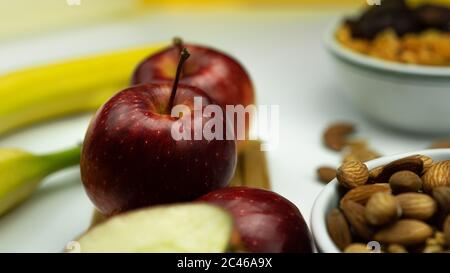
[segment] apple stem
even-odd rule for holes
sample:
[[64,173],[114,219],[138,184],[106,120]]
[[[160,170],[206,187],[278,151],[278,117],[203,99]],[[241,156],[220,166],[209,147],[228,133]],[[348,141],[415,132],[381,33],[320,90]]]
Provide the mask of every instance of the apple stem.
[[170,113],[173,106],[176,94],[179,81],[183,66],[185,62],[189,57],[190,55],[186,48],[184,48],[181,50],[179,62],[177,68],[175,78],[174,80],[170,98],[169,101],[167,112]]
[[180,55],[183,49],[183,40],[179,37],[174,37],[173,40],[173,45],[178,49],[179,53]]

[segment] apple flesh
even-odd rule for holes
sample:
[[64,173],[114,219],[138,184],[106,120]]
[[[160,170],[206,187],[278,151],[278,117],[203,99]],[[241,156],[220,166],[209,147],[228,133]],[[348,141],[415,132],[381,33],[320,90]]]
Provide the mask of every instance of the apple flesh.
[[[225,110],[226,105],[241,105],[245,107],[254,103],[254,90],[249,75],[240,63],[230,56],[215,49],[203,46],[191,44],[183,44],[189,51],[191,56],[184,66],[180,83],[198,87],[203,90],[220,106]],[[157,81],[171,81],[174,79],[180,52],[179,45],[173,45],[149,57],[139,64],[134,73],[131,82],[135,84],[149,83]],[[249,119],[246,117],[246,133],[249,129]]]
[[288,252],[313,253],[311,237],[309,230],[300,212],[296,206],[288,200],[281,196],[273,192],[260,189],[241,187],[229,187],[231,188],[220,189],[205,195],[200,200],[222,207],[230,212],[234,219],[236,227],[245,249],[250,252],[263,253],[284,253]]
[[[175,140],[171,134],[171,129],[177,118],[171,117],[167,111],[173,85],[169,83],[160,83],[134,86],[119,92],[98,110],[87,131],[84,141],[80,164],[82,181],[88,195],[101,213],[107,216],[138,208],[159,204],[191,201],[213,190],[227,186],[234,173],[236,162],[236,145],[234,140]],[[201,97],[203,107],[214,102],[204,92],[195,87],[179,84],[174,101],[174,105],[183,104],[193,111],[194,97]],[[211,118],[200,116],[200,124],[204,124]]]
[[115,216],[96,226],[76,240],[80,247],[73,250],[89,253],[96,252],[163,252],[204,253],[209,252],[218,253],[227,251],[232,241],[233,227],[233,221],[229,213],[218,207],[206,204],[189,204],[162,206],[138,210]]

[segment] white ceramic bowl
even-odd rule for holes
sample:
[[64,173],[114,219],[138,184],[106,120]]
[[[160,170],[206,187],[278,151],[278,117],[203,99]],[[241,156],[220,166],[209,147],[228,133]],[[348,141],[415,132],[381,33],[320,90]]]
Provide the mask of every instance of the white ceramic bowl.
[[340,87],[360,110],[369,116],[389,126],[415,132],[438,133],[450,133],[450,67],[435,67],[419,65],[412,65],[390,62],[364,55],[346,48],[335,39],[336,30],[340,27],[342,20],[339,20],[328,29],[324,38],[324,42],[328,51],[332,57],[336,75],[340,82]]
[[[334,180],[325,186],[325,187],[316,199],[312,209],[311,220],[311,226],[314,240],[319,252],[330,253],[338,253],[340,251],[329,236],[326,226],[326,215],[334,208],[338,207],[339,200],[338,185],[337,179]],[[446,160],[450,160],[450,149],[438,149],[434,150],[427,150],[396,155],[383,157],[366,163],[369,169],[386,164],[398,159],[413,155],[419,154],[426,155],[432,158],[436,161]]]

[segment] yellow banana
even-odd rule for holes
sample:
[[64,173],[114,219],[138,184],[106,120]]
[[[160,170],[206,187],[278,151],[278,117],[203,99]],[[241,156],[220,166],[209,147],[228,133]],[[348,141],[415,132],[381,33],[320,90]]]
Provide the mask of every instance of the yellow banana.
[[135,66],[145,57],[161,49],[163,44],[151,46],[78,59],[14,72],[0,77],[0,135],[10,131],[30,124],[48,119],[79,112],[95,110],[111,96],[127,86]]
[[43,179],[47,176],[59,170],[78,164],[80,159],[81,147],[77,146],[70,149],[49,154],[43,155],[34,155],[28,152],[21,150],[4,148],[0,149],[0,216],[7,212],[31,196],[34,191]]

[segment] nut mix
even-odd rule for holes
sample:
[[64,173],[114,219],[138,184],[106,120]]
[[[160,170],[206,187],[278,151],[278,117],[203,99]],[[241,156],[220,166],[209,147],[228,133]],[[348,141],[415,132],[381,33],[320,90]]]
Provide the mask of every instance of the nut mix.
[[394,62],[441,66],[450,65],[450,8],[444,5],[430,4],[424,4],[417,6],[411,6],[404,0],[385,0],[382,5],[376,6],[372,6],[357,18],[353,18],[347,19],[343,25],[336,33],[336,39],[345,46],[355,51],[374,57]]
[[415,252],[429,253],[450,252],[450,161],[433,162],[431,158],[421,155],[417,155],[396,160],[388,164],[369,170],[364,163],[357,161],[344,162],[342,166],[338,168],[337,178],[341,188],[345,191],[339,203],[339,208],[334,208],[327,217],[327,226],[330,236],[342,252],[371,252],[366,243],[376,241],[381,244],[382,252],[396,253]]

